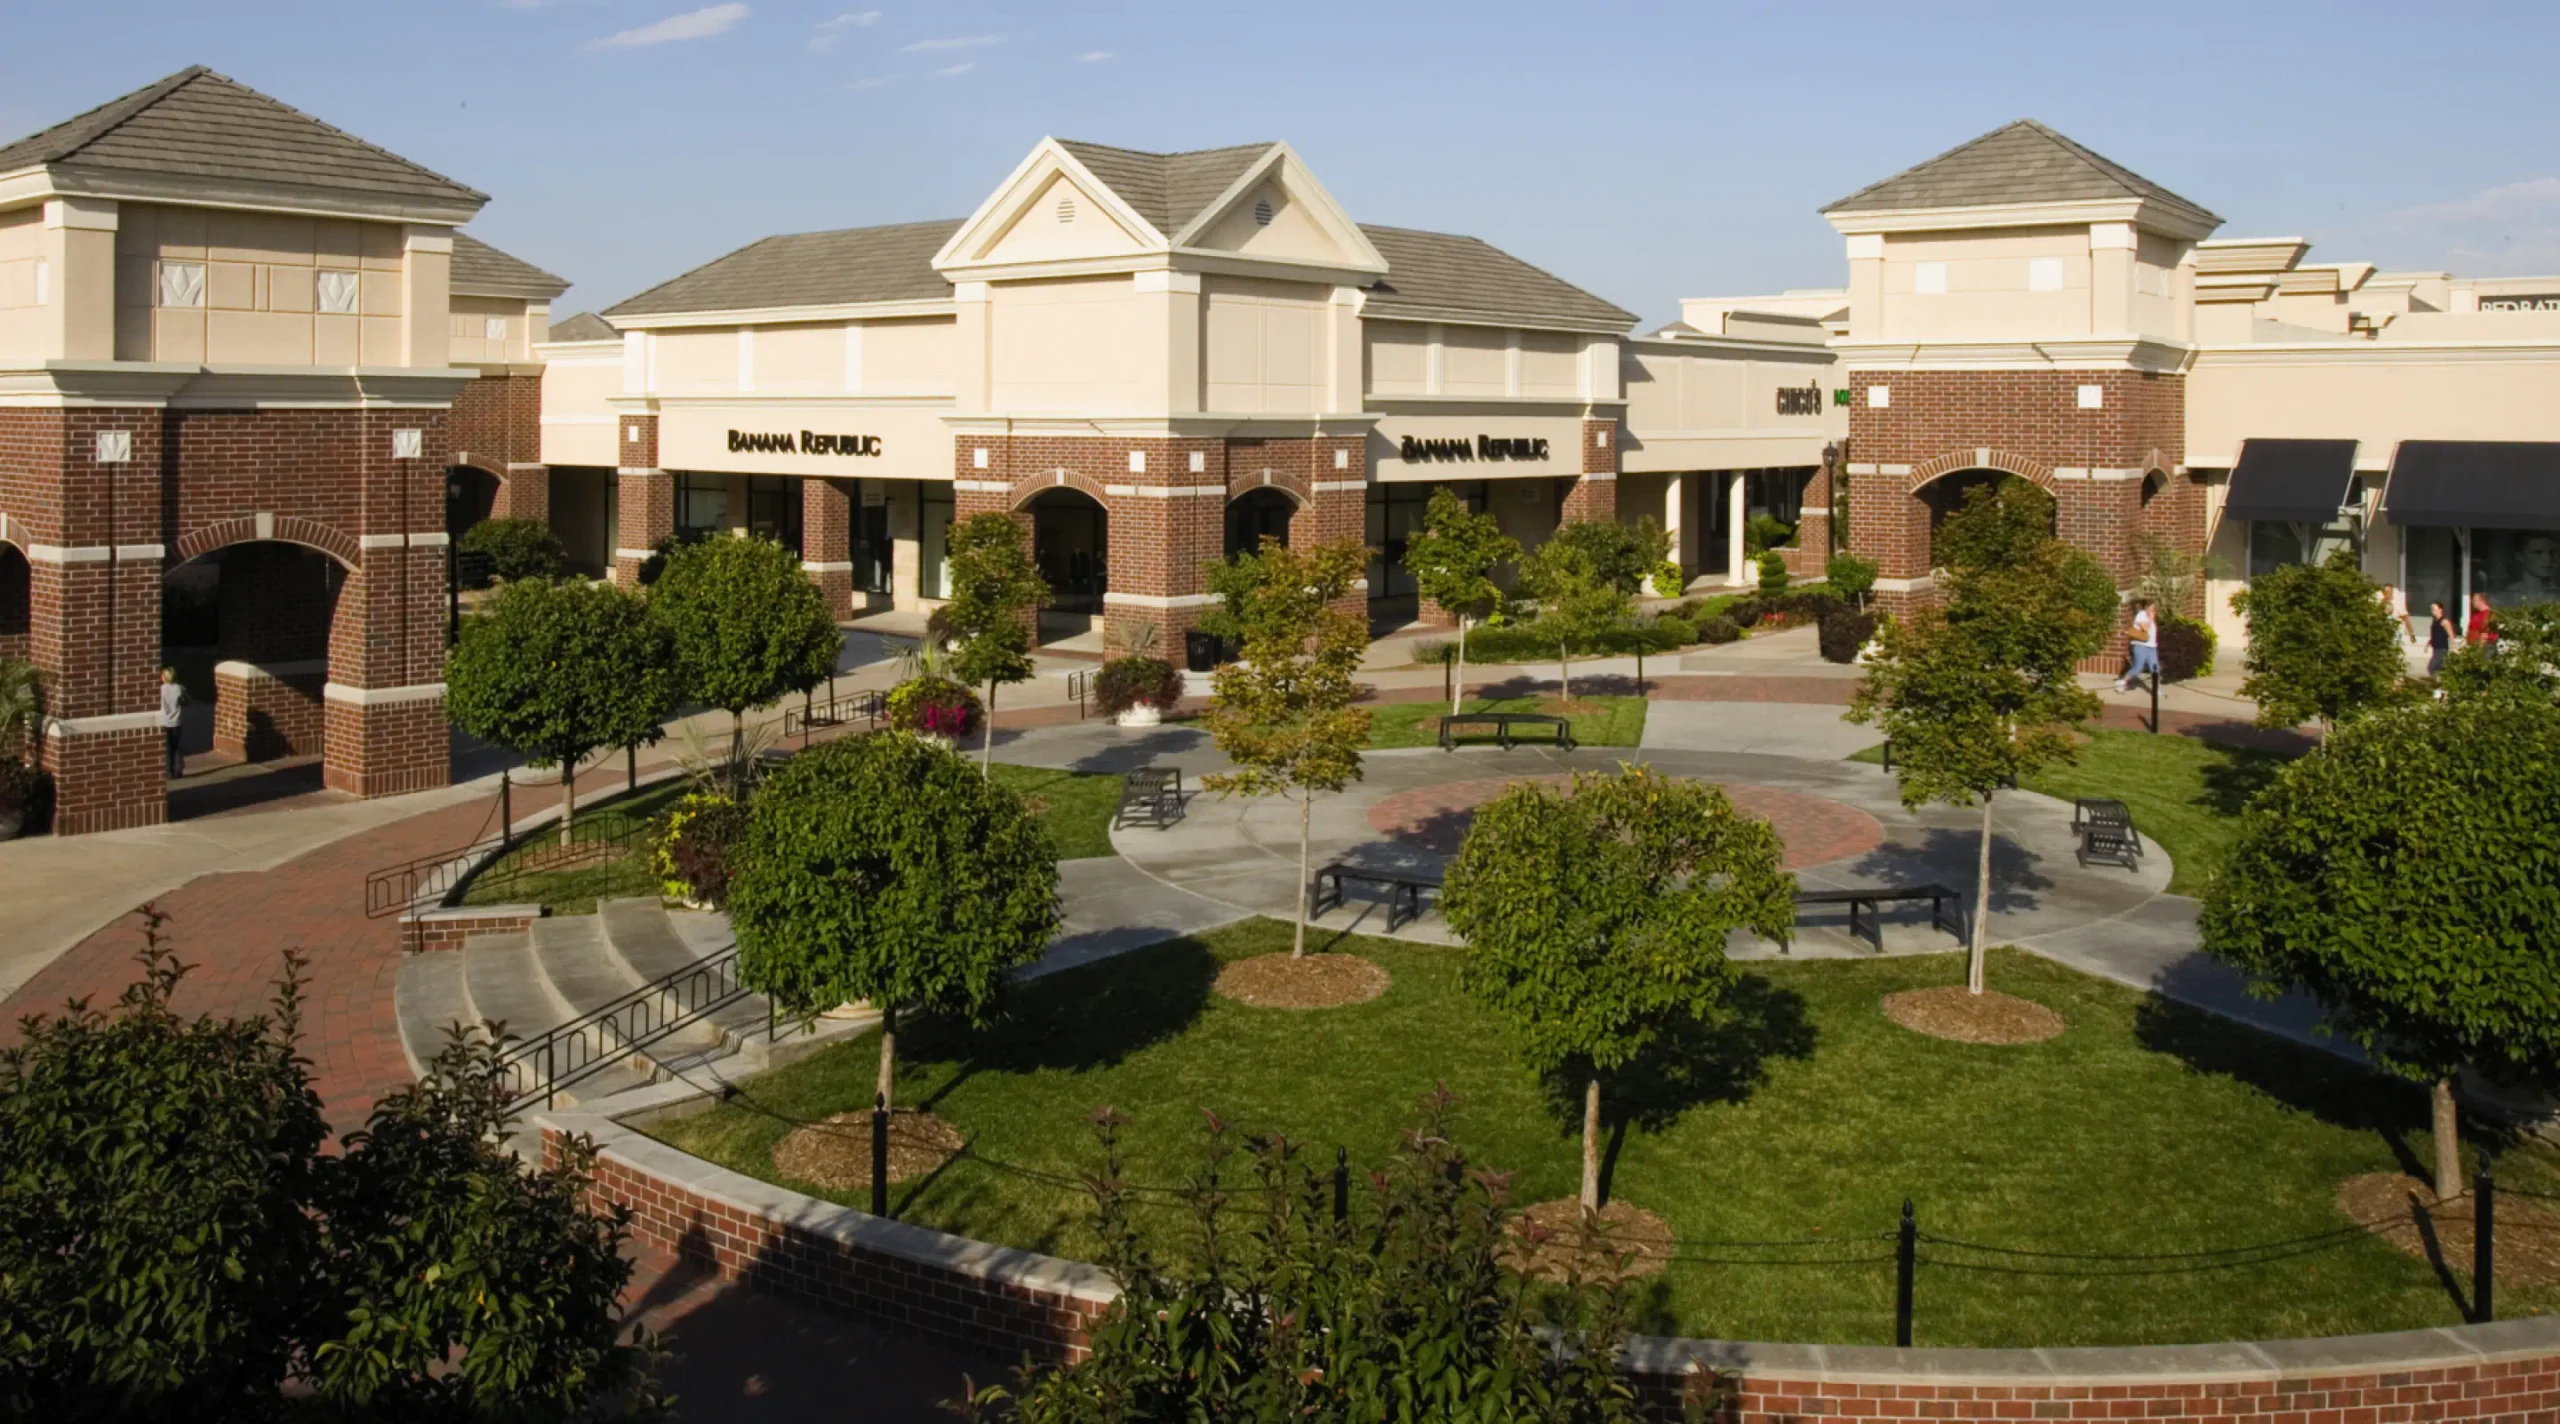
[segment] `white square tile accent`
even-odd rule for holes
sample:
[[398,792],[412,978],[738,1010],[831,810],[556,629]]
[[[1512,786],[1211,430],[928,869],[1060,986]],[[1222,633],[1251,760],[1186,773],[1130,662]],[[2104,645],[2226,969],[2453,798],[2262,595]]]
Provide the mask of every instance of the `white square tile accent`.
[[49,305],[49,261],[39,259],[34,265],[34,301],[37,306]]
[[984,447],[975,447],[972,453],[972,467],[981,470],[989,468],[989,451]]
[[1348,468],[1349,451],[1337,448],[1334,452],[1334,469],[1341,470]]
[[393,430],[392,437],[392,459],[412,459],[423,458],[423,442],[422,431],[417,429]]
[[1191,451],[1188,456],[1188,471],[1194,473],[1205,472],[1205,453],[1200,451]]
[[1943,262],[1921,262],[1914,265],[1913,273],[1914,293],[1924,295],[1945,294],[1947,290],[1947,264]]
[[2081,409],[2100,409],[2103,405],[2103,387],[2095,384],[2085,384],[2077,387],[2077,406]]
[[315,292],[319,311],[326,314],[356,314],[359,309],[359,276],[355,271],[322,270],[317,273]]
[[1890,386],[1872,385],[1867,388],[1866,396],[1867,404],[1871,409],[1880,409],[1889,408],[1891,404]]
[[127,463],[131,460],[132,432],[123,430],[103,430],[96,432],[96,462],[103,464]]
[[1607,448],[1611,442],[1611,431],[1604,428],[1596,432],[1596,442],[1599,448]]
[[1128,452],[1128,458],[1127,467],[1130,472],[1137,473],[1144,472],[1146,468],[1146,459],[1144,450],[1134,449]]
[[488,317],[484,323],[484,339],[492,341],[505,341],[508,335],[508,319],[503,317]]
[[639,428],[635,425],[625,426],[625,437],[626,443],[636,444],[639,437]]
[[2063,261],[2057,257],[2030,259],[2028,273],[2028,286],[2030,291],[2060,291],[2063,286]]
[[205,269],[201,263],[162,262],[159,277],[159,306],[171,308],[200,308],[204,305]]

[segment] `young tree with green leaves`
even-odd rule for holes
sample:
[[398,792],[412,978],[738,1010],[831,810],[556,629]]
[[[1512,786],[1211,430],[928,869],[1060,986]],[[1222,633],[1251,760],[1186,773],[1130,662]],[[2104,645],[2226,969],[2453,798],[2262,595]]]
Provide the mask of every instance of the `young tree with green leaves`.
[[1012,970],[1039,960],[1060,923],[1055,856],[1044,829],[1015,792],[970,771],[962,757],[909,734],[886,733],[821,744],[790,759],[760,785],[726,901],[741,950],[742,980],[790,1011],[814,1011],[858,1000],[869,1000],[883,1013],[878,1092],[892,1106],[899,1017],[910,1010],[958,1017],[975,1026],[989,1021]]
[[[2560,603],[2537,602],[2497,610],[2498,641],[2492,646],[2456,644],[2441,672],[2441,685],[2448,698],[2462,699],[2492,696],[2508,696],[2549,703],[2560,699]],[[0,726],[6,726],[6,712],[0,711]]]
[[1626,623],[1632,615],[1633,595],[1642,577],[1629,555],[1634,546],[1614,523],[1582,522],[1560,526],[1555,535],[1525,556],[1520,565],[1521,586],[1538,602],[1536,628],[1557,645],[1562,697],[1570,701],[1570,661],[1574,645],[1591,641]]
[[991,774],[992,725],[997,685],[1027,681],[1034,675],[1030,654],[1032,621],[1051,593],[1035,567],[1022,526],[1007,514],[989,512],[956,523],[947,534],[949,601],[937,617],[954,639],[950,667],[959,681],[987,688],[982,733],[982,776]]
[[2380,588],[2363,575],[2351,550],[2339,550],[2321,564],[2286,565],[2258,575],[2231,602],[2245,620],[2247,647],[2242,695],[2258,703],[2258,724],[2287,729],[2314,718],[2331,728],[2386,701],[2405,676],[2402,624],[2381,601]]
[[1240,599],[1241,660],[1216,669],[1207,721],[1214,740],[1237,770],[1203,777],[1204,788],[1226,795],[1294,797],[1300,808],[1300,869],[1292,959],[1305,954],[1313,796],[1340,791],[1363,774],[1360,752],[1367,740],[1371,713],[1355,705],[1355,675],[1369,642],[1365,616],[1333,606],[1351,596],[1366,567],[1368,550],[1354,541],[1297,550],[1268,539],[1252,561],[1256,581]]
[[1880,726],[1891,741],[1901,800],[1912,810],[1931,802],[1981,806],[1976,889],[1969,947],[1968,989],[1984,993],[1995,796],[2028,774],[2075,757],[2069,729],[2100,711],[2099,701],[2077,684],[2076,665],[2102,648],[2117,601],[2112,582],[2087,554],[2064,545],[2050,534],[2049,500],[2020,480],[1998,488],[1977,488],[1941,531],[1940,552],[1967,561],[1948,565],[1948,603],[1886,624],[1847,718]]
[[745,711],[769,707],[789,693],[809,691],[832,674],[843,640],[821,592],[802,570],[797,556],[775,541],[751,536],[719,536],[674,548],[649,595],[649,609],[671,635],[680,694],[729,713],[732,718],[730,777],[734,780],[744,771]]
[[2301,988],[2320,1002],[2332,1023],[2388,1071],[2432,1086],[2436,1194],[2447,1201],[2463,1192],[2453,1076],[2468,1065],[2509,1084],[2560,1087],[2560,838],[2560,711],[2543,699],[2487,696],[2401,704],[2354,719],[2332,731],[2316,750],[2286,766],[2246,810],[2230,859],[2207,891],[2200,927],[2205,950],[2247,974],[2263,996]]
[[1460,983],[1512,1025],[1537,1071],[1583,1079],[1582,1206],[1599,1210],[1600,1108],[1604,1078],[1632,1063],[1675,1022],[1713,1023],[1735,978],[1723,945],[1738,928],[1784,944],[1792,937],[1794,878],[1782,870],[1781,840],[1767,822],[1739,813],[1715,784],[1670,778],[1642,765],[1625,765],[1615,776],[1577,775],[1570,795],[1520,783],[1479,812],[1444,880],[1442,913],[1467,946]]
[[530,580],[506,584],[483,615],[466,622],[461,641],[448,657],[446,714],[455,725],[486,742],[520,753],[534,766],[559,766],[563,800],[560,834],[563,845],[572,841],[577,763],[598,749],[643,745],[656,741],[677,702],[672,643],[665,628],[639,597],[602,582]]
[[1520,558],[1518,542],[1502,532],[1494,515],[1470,511],[1465,500],[1444,485],[1434,488],[1425,509],[1424,527],[1409,538],[1404,563],[1422,595],[1458,618],[1459,634],[1456,644],[1457,667],[1450,715],[1459,715],[1464,697],[1465,639],[1469,627],[1499,608],[1503,593],[1492,577],[1495,568]]

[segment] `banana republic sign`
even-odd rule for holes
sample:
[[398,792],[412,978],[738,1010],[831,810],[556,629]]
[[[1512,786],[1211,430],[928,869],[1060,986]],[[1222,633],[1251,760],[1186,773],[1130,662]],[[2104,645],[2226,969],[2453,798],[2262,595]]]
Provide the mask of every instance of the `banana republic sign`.
[[1407,462],[1442,461],[1541,461],[1549,458],[1549,441],[1545,438],[1507,438],[1478,434],[1471,441],[1463,437],[1437,438],[1406,436],[1400,442],[1400,458]]
[[882,452],[881,437],[873,435],[826,434],[803,430],[795,435],[791,432],[748,432],[732,429],[727,432],[727,447],[731,453],[746,452],[863,457],[878,457]]

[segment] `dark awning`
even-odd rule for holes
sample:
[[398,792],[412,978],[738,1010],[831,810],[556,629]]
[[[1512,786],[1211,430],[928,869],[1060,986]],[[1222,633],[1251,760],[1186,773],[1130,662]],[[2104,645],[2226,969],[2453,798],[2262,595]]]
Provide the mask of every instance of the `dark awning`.
[[2223,508],[2223,518],[2328,525],[2336,521],[2341,509],[2353,504],[2354,460],[2358,442],[2351,439],[2245,439]]
[[2537,442],[2402,441],[2397,449],[2382,502],[2389,521],[2401,527],[2470,527],[2516,529],[2560,529],[2560,443]]

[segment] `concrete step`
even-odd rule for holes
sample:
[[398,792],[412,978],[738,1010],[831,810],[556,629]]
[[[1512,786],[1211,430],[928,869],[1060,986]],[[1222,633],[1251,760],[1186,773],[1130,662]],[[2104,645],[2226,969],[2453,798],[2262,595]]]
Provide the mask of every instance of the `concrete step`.
[[602,902],[595,917],[606,945],[636,977],[636,982],[654,981],[692,966],[704,956],[677,933],[663,904],[653,898],[628,898]]
[[449,1027],[459,1022],[466,1028],[477,1027],[465,981],[463,961],[457,952],[408,954],[403,960],[395,988],[395,1009],[405,1055],[413,1077],[422,1076],[429,1061],[445,1046]]
[[568,1005],[551,992],[529,933],[474,935],[460,952],[474,1019],[498,1021],[510,1038],[528,1041],[572,1017]]

